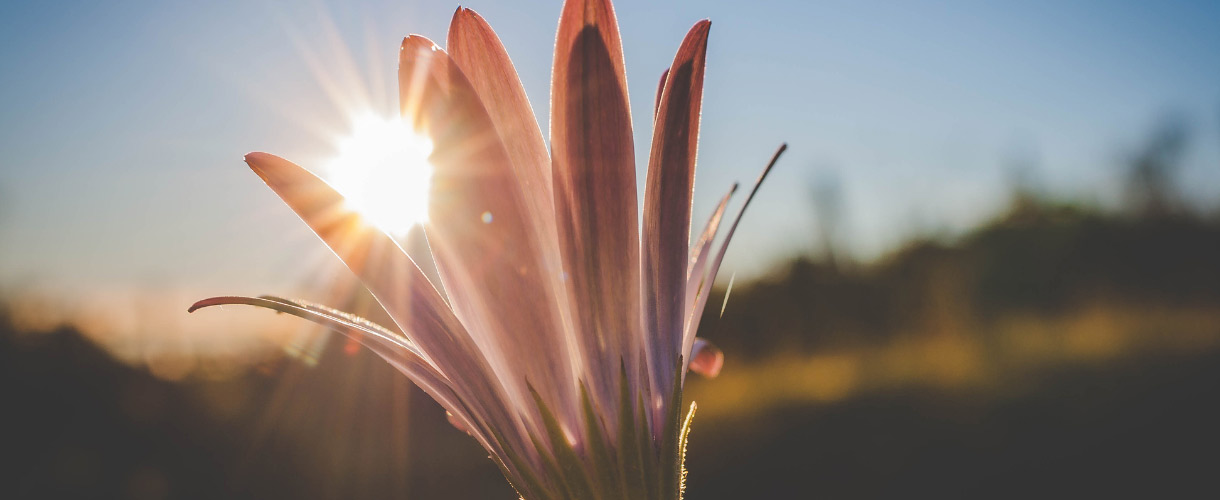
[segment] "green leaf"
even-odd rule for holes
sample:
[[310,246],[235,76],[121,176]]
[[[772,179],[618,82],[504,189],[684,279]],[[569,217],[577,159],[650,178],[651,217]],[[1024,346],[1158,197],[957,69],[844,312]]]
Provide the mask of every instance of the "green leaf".
[[604,498],[613,499],[623,499],[623,480],[616,460],[612,457],[605,438],[605,430],[598,412],[594,408],[588,394],[586,386],[582,380],[580,385],[584,418],[584,423],[592,466],[597,482],[597,490]]
[[694,415],[697,409],[697,404],[692,400],[688,413],[683,422],[680,435],[679,464],[680,469],[679,484],[679,492],[678,499],[681,500],[684,496],[686,485],[687,470],[685,468],[685,462],[687,451],[687,444],[690,430]]
[[658,499],[679,499],[680,479],[682,465],[679,460],[680,409],[682,398],[682,386],[681,371],[683,367],[683,357],[679,354],[675,367],[676,373],[672,379],[674,384],[671,390],[670,406],[666,416],[666,426],[667,430],[662,437],[662,446],[660,452],[662,463],[661,471],[663,475],[659,487]]
[[[533,466],[522,459],[511,447],[507,446],[504,437],[496,429],[488,427],[494,438],[500,443],[500,447],[517,470],[522,484],[515,483],[512,476],[508,472],[506,467],[502,464],[502,469],[506,478],[512,487],[517,491],[518,495],[529,500],[545,500],[558,499],[559,495],[549,491],[533,473]],[[546,459],[545,454],[542,459]]]
[[618,456],[623,482],[625,499],[640,499],[647,498],[647,488],[644,473],[642,449],[639,442],[641,425],[637,425],[633,410],[636,406],[631,396],[631,392],[626,373],[625,363],[620,359],[620,402],[618,420]]
[[530,435],[530,440],[538,452],[544,468],[546,471],[546,477],[552,478],[563,491],[555,493],[553,498],[557,500],[563,499],[574,498],[574,494],[564,480],[563,474],[558,464],[552,457],[548,448],[538,441],[537,437]]
[[590,478],[586,475],[587,468],[568,440],[563,430],[554,415],[542,400],[532,385],[527,384],[531,394],[539,410],[550,441],[555,460],[558,464],[561,473],[561,477],[569,492],[568,500],[594,500],[600,498],[594,494]]
[[642,392],[637,399],[637,409],[640,426],[643,430],[638,435],[641,463],[644,478],[643,485],[647,493],[640,498],[650,498],[663,500],[663,497],[657,497],[659,483],[657,461],[657,450],[650,430],[647,425],[647,408]]

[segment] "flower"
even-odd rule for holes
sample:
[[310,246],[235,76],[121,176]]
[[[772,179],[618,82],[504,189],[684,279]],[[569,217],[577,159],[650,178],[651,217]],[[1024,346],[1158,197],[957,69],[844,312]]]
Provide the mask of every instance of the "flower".
[[[197,302],[191,309],[220,304],[254,304],[314,320],[356,339],[411,378],[447,410],[452,421],[486,448],[521,497],[532,500],[567,498],[675,499],[681,496],[686,427],[678,418],[686,369],[714,376],[723,361],[719,350],[694,336],[712,284],[740,215],[714,256],[711,248],[732,190],[724,196],[694,245],[689,244],[691,203],[709,21],[700,21],[689,31],[659,85],[641,231],[638,226],[633,137],[619,32],[610,0],[567,0],[560,19],[552,75],[551,144],[550,154],[511,61],[490,26],[470,9],[458,8],[450,27],[446,52],[423,36],[408,36],[402,43],[399,72],[401,115],[433,142],[433,175],[426,232],[448,302],[394,240],[344,204],[342,196],[321,179],[289,161],[264,153],[249,153],[245,161],[363,281],[394,322],[398,332],[326,307],[272,297],[218,297]],[[757,182],[761,181],[783,150],[782,145]]]

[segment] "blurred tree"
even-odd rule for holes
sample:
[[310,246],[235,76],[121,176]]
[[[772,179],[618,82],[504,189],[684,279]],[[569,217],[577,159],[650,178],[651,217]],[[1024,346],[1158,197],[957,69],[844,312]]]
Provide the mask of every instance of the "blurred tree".
[[1011,200],[1009,209],[1012,214],[1019,216],[1026,213],[1035,212],[1045,196],[1046,190],[1040,175],[1040,154],[1037,148],[1030,142],[1026,141],[1019,144],[1008,152],[1004,160],[1006,166],[1008,183],[1011,188]]
[[827,170],[819,175],[809,182],[809,191],[812,204],[815,226],[814,234],[818,235],[820,246],[819,251],[826,262],[832,269],[838,269],[841,262],[839,254],[841,223],[843,219],[843,204],[841,182],[835,170]]
[[1154,128],[1148,141],[1131,159],[1126,181],[1127,199],[1128,206],[1135,210],[1138,214],[1146,216],[1161,216],[1181,209],[1181,197],[1174,185],[1174,179],[1189,141],[1190,130],[1187,122],[1180,114],[1171,114]]

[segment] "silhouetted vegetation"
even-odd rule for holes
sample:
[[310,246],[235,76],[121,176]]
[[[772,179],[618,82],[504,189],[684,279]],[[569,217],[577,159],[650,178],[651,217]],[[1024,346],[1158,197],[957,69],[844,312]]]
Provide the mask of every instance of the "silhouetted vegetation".
[[[1220,225],[1194,214],[1112,215],[1077,205],[1020,203],[1003,216],[949,244],[930,239],[913,242],[873,265],[845,267],[828,262],[799,257],[771,276],[751,284],[736,286],[722,319],[716,306],[705,311],[705,335],[737,353],[758,356],[789,348],[811,349],[847,345],[936,329],[947,314],[957,322],[988,322],[1007,314],[1055,315],[1102,300],[1120,305],[1126,303],[1208,307],[1220,305]],[[711,304],[719,304],[723,294],[710,299]]]

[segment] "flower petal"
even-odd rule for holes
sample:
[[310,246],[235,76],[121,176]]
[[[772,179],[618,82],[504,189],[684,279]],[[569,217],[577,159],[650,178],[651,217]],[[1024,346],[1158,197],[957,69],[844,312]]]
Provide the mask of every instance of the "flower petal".
[[702,338],[696,338],[694,342],[689,365],[689,370],[709,378],[713,378],[718,375],[723,366],[724,360],[723,352],[716,346]]
[[692,249],[687,273],[686,296],[684,309],[687,325],[689,324],[695,301],[704,278],[711,247],[728,203],[738,187],[738,183],[734,182],[730,189],[722,198],[704,228]]
[[[699,324],[716,276],[735,231],[750,203],[761,185],[779,158],[787,148],[787,144],[782,144],[774,154],[754,184],[750,192],[731,225],[715,257],[711,262],[697,296],[694,306],[691,310],[686,329],[683,335],[683,353],[688,355],[683,359],[691,359],[690,353],[694,343]],[[682,370],[683,378],[687,370]]]
[[299,317],[326,327],[358,342],[377,354],[408,377],[440,404],[453,419],[459,421],[465,426],[463,430],[470,434],[490,451],[494,450],[483,433],[471,424],[473,420],[452,389],[452,382],[435,368],[409,340],[381,326],[354,315],[322,306],[270,296],[254,297],[229,296],[211,298],[198,301],[189,308],[188,313],[202,308],[225,305],[247,305],[265,308]]
[[580,342],[590,391],[600,408],[615,415],[619,402],[617,385],[620,360],[626,364],[630,381],[635,386],[641,335],[639,309],[639,245],[634,150],[626,78],[617,22],[609,0],[567,0],[559,22],[552,74],[550,131],[556,217],[573,324]]
[[422,36],[411,36],[403,41],[399,73],[402,113],[419,131],[431,137],[434,148],[430,161],[435,168],[429,203],[429,223],[425,226],[441,278],[456,314],[471,333],[497,375],[508,389],[514,408],[525,413],[536,432],[543,429],[526,386],[528,381],[565,424],[578,425],[578,403],[572,354],[563,331],[554,276],[559,269],[548,269],[544,243],[530,213],[530,205],[517,181],[511,159],[475,89],[444,51]]
[[510,436],[512,446],[525,450],[524,429],[516,416],[506,411],[506,396],[483,356],[465,329],[426,278],[394,241],[358,214],[344,207],[344,198],[315,175],[284,159],[265,153],[251,153],[245,157],[248,164],[310,227],[362,281],[399,327],[453,384],[463,401],[481,406],[470,409],[490,426],[517,431]]
[[422,357],[420,352],[404,337],[364,318],[324,306],[270,296],[252,297],[231,296],[206,299],[197,302],[189,308],[188,313],[209,306],[240,304],[261,307],[296,316],[320,324],[360,343],[405,375],[440,405],[445,411],[449,422],[456,428],[472,437],[491,454],[499,466],[514,474],[518,473],[514,465],[504,459],[504,450],[484,421],[477,419],[453,389],[453,383]]
[[[453,17],[448,34],[447,49],[450,56],[466,76],[478,95],[506,149],[536,225],[544,229],[544,241],[553,244],[555,227],[550,159],[543,136],[522,84],[505,48],[495,33],[485,20],[471,9],[459,7]],[[549,250],[558,258],[558,247]]]
[[[644,325],[649,344],[648,354],[654,394],[669,394],[682,346],[688,260],[690,217],[707,42],[711,22],[705,20],[695,24],[681,44],[667,77],[655,123],[645,198],[642,256],[643,302]],[[665,405],[680,402],[664,402],[652,409],[657,416],[669,414]],[[654,425],[654,433],[663,432],[660,427]]]
[[669,72],[669,68],[666,68],[660,77],[654,103],[654,122],[659,111],[662,95],[663,95],[666,82]]

